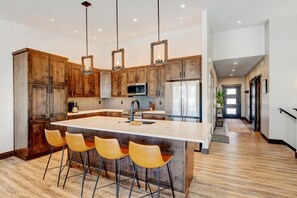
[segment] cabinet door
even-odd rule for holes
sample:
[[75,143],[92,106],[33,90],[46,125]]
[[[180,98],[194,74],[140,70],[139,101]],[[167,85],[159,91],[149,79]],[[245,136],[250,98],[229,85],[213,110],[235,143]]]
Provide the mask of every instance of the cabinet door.
[[68,91],[68,97],[72,97],[73,95],[73,90],[72,75],[72,65],[71,63],[67,63],[68,77],[67,81]]
[[110,98],[111,96],[111,71],[102,71],[101,69],[100,74],[100,97],[103,98]]
[[67,81],[67,77],[68,73],[67,68],[67,59],[59,57],[54,56],[50,56],[50,84],[61,85],[66,85]]
[[114,71],[113,73],[112,71],[112,97],[118,97],[119,93],[119,79],[118,81],[119,77],[119,73],[118,71]]
[[170,60],[166,66],[166,79],[169,80],[181,80],[182,78],[182,60],[172,60],[171,62]]
[[28,54],[28,81],[29,83],[42,84],[49,84],[49,57],[46,53],[30,52]]
[[47,119],[49,116],[49,85],[33,84],[29,84],[28,89],[29,89],[28,92],[29,103],[28,110],[29,119],[33,120],[38,119]]
[[67,88],[66,86],[58,85],[51,85],[50,88],[50,105],[49,103],[50,111],[50,118],[57,118],[55,119],[61,118],[65,118],[67,113]]
[[154,66],[155,67],[149,67],[148,72],[148,95],[151,97],[157,97],[158,95],[158,68]]
[[65,136],[65,132],[67,131],[67,127],[63,126],[51,125],[51,122],[55,122],[62,121],[67,119],[66,115],[65,117],[55,118],[51,118],[47,121],[46,128],[46,129],[51,130],[59,130],[60,132],[63,137]]
[[165,84],[166,78],[165,71],[165,67],[163,64],[162,66],[158,66],[158,97],[160,97],[164,98],[165,96]]
[[96,97],[100,97],[100,70],[98,69],[94,69],[93,75],[94,79],[94,96]]
[[127,70],[121,70],[120,73],[120,94],[118,94],[122,97],[127,97],[127,88],[128,74]]
[[183,78],[187,80],[192,79],[197,79],[201,78],[201,57],[194,57],[192,58],[188,58],[183,60]]
[[95,74],[90,74],[88,75],[83,75],[83,93],[84,93],[83,95],[87,97],[93,97],[94,95],[94,80],[92,79],[94,79],[93,75]]
[[39,153],[43,152],[48,151],[50,147],[46,140],[44,131],[46,127],[47,121],[48,120],[32,120],[34,121],[29,121],[29,125],[28,144],[29,155],[39,154]]
[[138,71],[137,82],[142,83],[147,82],[148,74],[147,70],[148,71],[147,67],[142,67],[144,68],[139,68]]
[[130,68],[132,69],[128,69],[128,83],[136,83],[137,81],[138,72],[136,68]]
[[71,65],[72,69],[71,71],[72,75],[71,77],[72,79],[73,95],[71,96],[78,97],[83,96],[83,81],[82,70],[81,65],[75,64],[73,64]]

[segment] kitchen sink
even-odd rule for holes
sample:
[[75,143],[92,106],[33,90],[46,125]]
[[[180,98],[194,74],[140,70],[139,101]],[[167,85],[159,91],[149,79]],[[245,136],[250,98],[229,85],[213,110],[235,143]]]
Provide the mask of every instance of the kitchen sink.
[[[147,124],[148,125],[156,123],[153,121],[142,121],[141,120],[142,124]],[[121,123],[130,123],[130,121],[125,121],[123,122],[118,122]]]

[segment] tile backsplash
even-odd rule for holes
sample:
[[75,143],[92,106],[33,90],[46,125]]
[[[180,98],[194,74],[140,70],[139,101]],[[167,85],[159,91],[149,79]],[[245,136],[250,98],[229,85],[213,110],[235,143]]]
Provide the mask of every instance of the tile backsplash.
[[150,101],[154,103],[155,105],[155,109],[158,110],[165,110],[165,99],[163,98],[151,98],[147,96],[135,96],[137,97],[133,97],[113,98],[105,99],[94,97],[74,97],[68,98],[68,102],[73,101],[77,101],[79,108],[79,110],[85,110],[102,109],[106,108],[107,109],[129,109],[130,107],[131,102],[135,99],[139,100],[141,108],[142,109],[149,109],[149,103]]

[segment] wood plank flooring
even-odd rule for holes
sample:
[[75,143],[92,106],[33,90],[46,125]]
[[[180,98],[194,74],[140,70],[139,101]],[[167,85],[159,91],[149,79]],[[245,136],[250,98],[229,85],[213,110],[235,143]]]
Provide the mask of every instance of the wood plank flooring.
[[[210,154],[206,155],[199,153],[195,153],[195,163],[194,178],[191,185],[189,197],[193,198],[200,197],[270,197],[297,197],[297,161],[294,157],[294,152],[285,146],[269,144],[261,137],[259,133],[243,133],[229,132],[230,144],[217,143],[213,142],[210,149]],[[39,197],[51,198],[60,197],[80,197],[81,177],[74,177],[69,179],[64,190],[56,185],[57,174],[57,169],[51,170],[47,173],[46,179],[42,181],[42,176],[48,155],[29,161],[24,161],[15,157],[0,160],[0,197],[11,197],[21,198],[26,197],[30,198]],[[115,197],[115,185],[96,190],[96,197],[105,197],[103,198]],[[95,175],[91,176],[87,176],[84,197],[91,197],[93,188],[95,181]],[[121,186],[120,197],[128,197],[130,181],[126,182]],[[58,165],[60,153],[56,153],[53,157],[53,166]],[[162,191],[161,197],[171,197],[170,190]],[[144,192],[137,192],[136,187],[133,197],[138,197],[144,194]],[[102,177],[99,185],[110,183],[109,181]],[[72,175],[81,172],[78,170],[73,170],[69,173]],[[63,184],[64,176],[66,171],[64,171],[62,177],[60,186]]]

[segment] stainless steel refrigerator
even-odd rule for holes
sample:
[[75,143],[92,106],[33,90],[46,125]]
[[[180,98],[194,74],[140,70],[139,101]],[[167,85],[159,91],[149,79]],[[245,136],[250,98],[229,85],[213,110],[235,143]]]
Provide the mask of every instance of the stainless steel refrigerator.
[[165,87],[165,109],[166,119],[169,120],[192,122],[199,122],[202,120],[200,115],[201,111],[200,105],[201,107],[201,83],[198,79],[194,81],[182,81],[166,82]]

